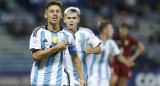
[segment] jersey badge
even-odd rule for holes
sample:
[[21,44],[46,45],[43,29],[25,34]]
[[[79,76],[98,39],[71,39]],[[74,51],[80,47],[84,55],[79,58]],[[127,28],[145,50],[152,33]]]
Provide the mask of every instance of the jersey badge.
[[52,37],[52,39],[53,43],[57,43],[58,39],[57,37]]

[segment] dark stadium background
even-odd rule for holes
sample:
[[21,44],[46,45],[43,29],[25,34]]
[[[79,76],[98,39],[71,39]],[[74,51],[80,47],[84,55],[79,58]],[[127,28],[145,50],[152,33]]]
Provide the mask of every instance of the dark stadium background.
[[[64,9],[69,6],[76,6],[80,8],[82,14],[81,17],[81,21],[80,26],[87,27],[92,29],[96,35],[98,35],[97,22],[102,19],[110,19],[114,27],[115,33],[117,33],[119,24],[122,22],[126,22],[131,26],[130,30],[130,34],[143,43],[146,47],[144,52],[136,61],[136,65],[132,69],[133,76],[128,82],[128,86],[160,86],[160,0],[61,0],[64,5],[63,7]],[[37,26],[46,24],[43,17],[44,9],[44,5],[47,0],[0,0],[0,86],[29,86],[29,79],[31,68],[33,61],[31,55],[29,51],[29,38],[33,29]],[[64,25],[62,21],[60,22]]]

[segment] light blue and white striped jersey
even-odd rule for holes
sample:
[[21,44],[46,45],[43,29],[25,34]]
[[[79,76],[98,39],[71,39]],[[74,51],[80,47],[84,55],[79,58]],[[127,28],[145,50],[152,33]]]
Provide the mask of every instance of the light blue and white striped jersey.
[[[101,42],[100,41],[94,34],[91,30],[87,29],[88,28],[79,27],[76,33],[75,34],[75,39],[76,37],[75,42],[75,44],[77,49],[78,55],[80,59],[82,64],[83,72],[86,82],[87,82],[88,76],[88,59],[87,55],[88,56],[85,52],[85,48],[89,43],[93,49],[94,48],[100,45]],[[67,67],[66,65],[68,72],[69,70],[70,76],[71,85],[76,82],[73,81],[79,81],[79,79],[76,71],[70,58],[69,58],[66,59],[67,65]],[[66,55],[68,55],[68,57],[71,57],[70,56],[66,51]]]
[[109,56],[111,55],[115,56],[120,54],[120,51],[117,45],[114,40],[113,41],[110,37],[109,39],[105,41],[105,42],[101,40],[101,46],[100,44],[102,51],[102,53],[98,55],[92,54],[90,58],[89,73],[89,77],[92,76],[100,78],[105,78],[109,79],[111,75],[111,73],[109,63]]
[[30,50],[46,50],[55,46],[57,43],[63,41],[61,40],[66,40],[68,44],[68,49],[67,49],[64,51],[59,51],[55,53],[54,53],[47,57],[37,61],[34,61],[32,68],[31,75],[31,85],[38,86],[46,85],[47,86],[52,85],[50,86],[57,85],[69,85],[68,74],[68,73],[65,69],[65,67],[66,63],[64,59],[68,58],[67,57],[65,57],[65,51],[68,51],[69,49],[70,54],[74,54],[77,53],[76,47],[75,46],[74,37],[71,33],[66,30],[64,30],[61,26],[61,30],[58,32],[52,32],[49,30],[48,30],[47,26],[41,26],[36,28],[35,28],[31,36],[30,41]]

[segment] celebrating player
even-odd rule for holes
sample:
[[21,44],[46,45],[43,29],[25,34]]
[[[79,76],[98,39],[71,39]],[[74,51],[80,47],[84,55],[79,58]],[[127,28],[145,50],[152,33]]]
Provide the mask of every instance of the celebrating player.
[[[64,12],[64,21],[66,24],[68,30],[72,31],[75,35],[75,43],[77,48],[78,54],[82,63],[83,71],[85,79],[86,83],[87,82],[88,76],[88,69],[87,71],[88,60],[87,55],[92,53],[96,54],[100,54],[101,53],[101,49],[99,45],[100,45],[101,42],[100,41],[94,34],[92,31],[86,28],[80,27],[78,27],[78,23],[80,22],[80,10],[76,7],[71,7],[67,8]],[[74,68],[73,66],[72,68],[72,63],[69,57],[67,60],[68,61],[67,64],[68,65],[67,68],[70,73],[71,73],[70,76],[71,84],[75,86],[76,85],[78,85],[79,86],[77,82],[78,80],[79,82],[79,79],[77,75],[77,73]],[[68,57],[70,56],[69,54]]]
[[109,63],[109,57],[110,55],[117,56],[117,59],[121,62],[128,66],[131,66],[135,64],[132,62],[128,62],[128,61],[124,56],[120,54],[120,50],[119,50],[118,46],[112,38],[111,38],[114,32],[113,28],[111,24],[107,19],[106,21],[102,21],[99,23],[99,27],[100,33],[99,37],[101,40],[102,45],[101,43],[102,54],[96,55],[94,53],[91,59],[91,64],[89,69],[89,73],[88,86],[109,86],[109,82],[111,74]]
[[[144,50],[144,46],[141,42],[137,41],[134,37],[128,35],[129,26],[127,24],[123,23],[122,23],[119,29],[119,34],[114,36],[113,39],[115,40],[118,45],[120,49],[122,54],[129,60],[131,61],[135,61],[135,60]],[[127,78],[131,77],[131,71],[130,67],[127,66],[123,64],[120,64],[122,63],[116,60],[118,59],[115,59],[114,63],[111,63],[113,68],[113,72],[111,80],[111,86],[116,86],[118,78],[120,82],[120,86],[126,86],[127,84]],[[135,45],[139,48],[137,49],[139,49],[135,54],[131,55],[132,50],[132,46]]]
[[[67,79],[68,72],[65,72],[65,54],[64,52],[69,50],[69,52],[71,55],[74,65],[79,77],[80,81],[80,86],[85,86],[85,81],[84,76],[82,70],[82,66],[79,58],[77,52],[75,44],[73,35],[69,32],[63,29],[59,24],[59,22],[62,17],[62,11],[61,13],[62,3],[59,1],[49,1],[48,3],[47,1],[45,8],[45,12],[44,16],[47,20],[47,24],[48,23],[46,26],[42,26],[35,28],[31,36],[30,41],[30,50],[32,53],[32,54],[34,61],[32,68],[31,75],[31,85],[34,86],[49,86],[70,85]],[[68,50],[65,49],[68,48]]]

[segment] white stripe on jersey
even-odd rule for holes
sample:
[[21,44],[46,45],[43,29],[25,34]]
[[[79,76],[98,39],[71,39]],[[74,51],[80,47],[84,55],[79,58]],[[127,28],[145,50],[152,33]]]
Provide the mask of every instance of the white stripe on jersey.
[[[59,51],[55,53],[54,53],[48,57],[42,59],[38,61],[34,61],[32,68],[31,75],[31,85],[69,85],[69,84],[66,72],[64,72],[65,60],[62,60],[66,58],[64,54],[65,51]],[[50,31],[43,26],[37,28],[40,28],[35,30],[38,30],[33,32],[30,39],[30,50],[35,49],[41,50],[45,50],[49,48],[54,47],[57,43],[63,41],[61,40],[66,40],[68,44],[68,45],[72,51],[71,53],[73,54],[77,52],[74,46],[74,40],[73,35],[68,32],[64,30],[57,32],[58,33],[52,32]]]
[[109,61],[109,55],[111,54],[115,56],[116,55],[120,54],[120,51],[117,45],[112,39],[108,39],[108,40],[104,42],[101,40],[102,43],[101,44],[102,53],[98,55],[92,54],[93,55],[89,55],[91,56],[90,59],[91,60],[89,70],[89,77],[94,76],[94,77],[105,78],[109,79],[110,78],[111,70],[110,72]]
[[[80,58],[82,65],[83,73],[86,81],[87,83],[88,75],[88,56],[85,52],[85,47],[89,44],[94,48],[98,46],[100,44],[100,40],[96,37],[92,31],[86,28],[81,27],[80,26],[78,30],[75,34],[76,38],[75,40],[76,44],[75,42],[77,49],[79,58]],[[69,58],[68,58],[66,62],[67,62],[67,69],[70,73],[71,83],[72,86],[74,82],[75,85],[75,82],[79,81],[79,79],[76,71],[74,67],[71,59]],[[65,54],[69,56],[67,57],[71,57],[70,56],[69,54]]]

